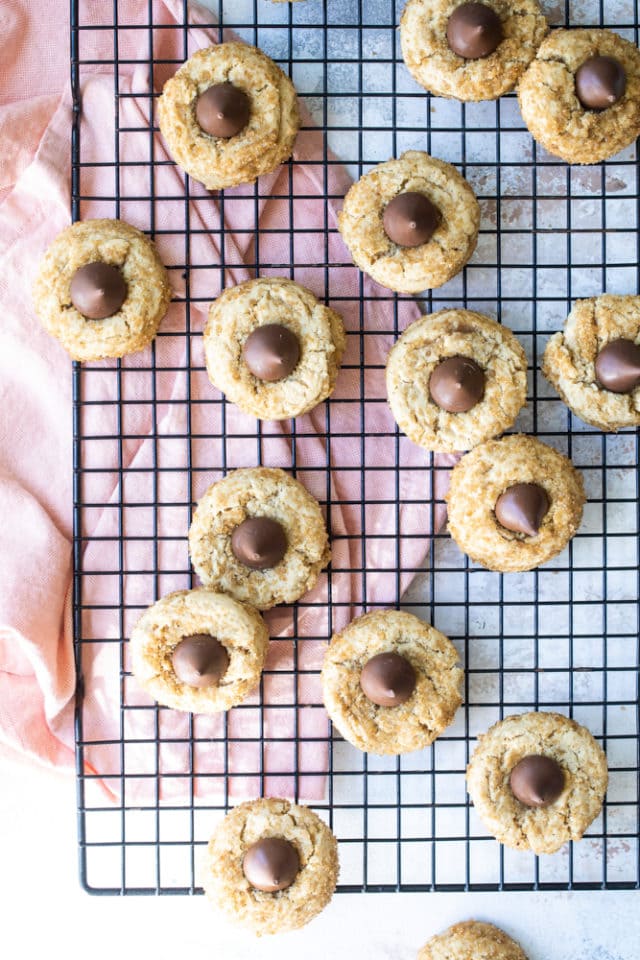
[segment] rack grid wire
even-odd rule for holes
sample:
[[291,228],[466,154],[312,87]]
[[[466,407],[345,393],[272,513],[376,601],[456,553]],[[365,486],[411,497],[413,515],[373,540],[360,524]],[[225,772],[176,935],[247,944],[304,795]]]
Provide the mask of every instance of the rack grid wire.
[[[220,41],[223,29],[259,46],[291,75],[320,138],[320,156],[300,163],[320,168],[324,190],[322,228],[314,237],[316,293],[351,317],[343,375],[356,393],[336,391],[309,428],[306,418],[276,427],[243,418],[207,382],[201,353],[205,306],[239,269],[225,222],[235,203],[252,203],[255,217],[244,262],[250,274],[309,275],[297,241],[306,233],[290,164],[280,224],[258,231],[266,183],[213,195],[180,174],[161,149],[153,104],[162,83],[194,49],[183,4],[183,25],[169,24],[161,0],[136,3],[134,19],[123,22],[116,0],[104,3],[104,24],[84,24],[82,0],[71,0],[72,217],[128,217],[157,241],[176,292],[173,308],[150,351],[118,361],[74,366],[74,618],[78,688],[76,715],[80,872],[83,885],[96,894],[199,894],[198,860],[214,825],[239,795],[283,785],[327,820],[340,840],[341,891],[637,888],[640,884],[638,477],[638,434],[603,435],[574,419],[538,372],[545,342],[578,297],[640,290],[638,235],[640,183],[635,146],[599,166],[571,169],[536,146],[523,125],[514,94],[493,102],[463,104],[430,97],[411,80],[401,58],[397,28],[404,0],[333,0],[275,4],[267,0],[210,0],[209,36]],[[478,250],[462,275],[419,300],[425,312],[456,305],[486,311],[511,326],[527,350],[530,366],[529,403],[516,425],[569,454],[585,476],[588,498],[583,527],[563,555],[532,573],[502,576],[471,565],[436,523],[438,504],[432,475],[443,468],[426,455],[422,464],[424,529],[401,531],[400,504],[411,446],[389,419],[390,463],[368,462],[367,403],[384,403],[383,355],[403,327],[412,300],[358,282],[357,295],[346,297],[336,278],[352,266],[344,247],[337,258],[331,170],[344,164],[352,177],[413,146],[456,164],[479,196],[483,215]],[[259,694],[211,727],[200,717],[173,714],[140,695],[129,673],[126,637],[142,609],[171,588],[194,586],[185,537],[195,501],[208,484],[238,464],[271,464],[285,441],[291,458],[284,464],[320,498],[334,542],[352,536],[351,563],[323,574],[328,601],[307,598],[278,614],[291,620],[293,637],[272,640],[285,654],[264,675]],[[428,749],[399,758],[366,756],[343,742],[326,721],[317,685],[320,654],[340,613],[339,584],[346,576],[354,586],[353,607],[402,606],[415,610],[453,639],[465,669],[464,702],[453,725]],[[465,792],[464,770],[477,736],[502,716],[533,709],[555,709],[587,725],[607,750],[611,781],[602,814],[580,842],[549,858],[506,850],[487,835]],[[544,2],[552,26],[609,26],[638,43],[638,8],[632,0]],[[389,569],[384,591],[367,604],[368,559],[379,536],[394,541],[394,568],[402,565],[404,544],[423,543],[426,558],[409,566],[415,577],[405,597],[400,576]],[[82,133],[87,111],[100,109],[91,85],[107,84],[114,132],[100,156],[87,155]],[[92,723],[101,696],[92,685],[97,674],[118,678],[112,726]],[[388,523],[383,534],[367,529],[374,475]],[[334,530],[336,515],[348,505],[359,512],[359,535]],[[350,496],[336,502],[329,467],[349,484]],[[366,324],[374,303],[387,317],[386,329]],[[202,237],[216,241],[220,263],[203,254]],[[314,431],[322,442],[325,462],[311,456]],[[96,787],[97,769],[115,797],[108,798]],[[313,631],[305,634],[302,614],[312,610]],[[358,454],[348,463],[338,437]],[[112,54],[95,54],[97,34]],[[355,404],[356,420],[346,418],[347,405]]]

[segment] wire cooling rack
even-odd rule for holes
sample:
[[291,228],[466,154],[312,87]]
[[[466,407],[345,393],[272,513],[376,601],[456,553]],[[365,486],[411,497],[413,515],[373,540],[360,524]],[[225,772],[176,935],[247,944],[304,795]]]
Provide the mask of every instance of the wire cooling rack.
[[[300,676],[317,680],[317,664],[305,670],[296,643],[284,670],[265,672],[261,699],[231,712],[248,723],[201,730],[197,718],[186,717],[180,734],[164,734],[168,712],[137,696],[127,668],[126,637],[141,609],[166,591],[167,582],[192,585],[185,536],[195,499],[213,479],[235,464],[237,447],[255,450],[255,462],[269,463],[269,428],[237,429],[231,407],[209,386],[197,400],[209,429],[194,431],[197,385],[203,382],[199,276],[212,266],[198,261],[198,229],[190,220],[189,201],[214,202],[191,180],[165,197],[159,184],[171,163],[157,154],[149,124],[128,122],[124,111],[133,100],[149,111],[155,98],[147,89],[125,88],[121,78],[136,61],[150,77],[173,72],[192,50],[185,27],[165,26],[161,0],[133,4],[134,18],[124,21],[118,2],[104,2],[104,23],[85,24],[82,0],[71,0],[71,73],[75,107],[72,141],[72,217],[129,216],[161,244],[170,233],[181,238],[182,256],[168,264],[176,291],[175,325],[164,328],[151,350],[133,359],[74,367],[75,629],[79,682],[76,714],[80,867],[84,887],[96,893],[199,893],[197,861],[215,823],[234,800],[232,752],[239,744],[255,748],[242,772],[258,792],[265,785],[268,711],[294,709],[290,768],[295,796],[305,796],[304,776],[318,774],[325,789],[312,804],[340,839],[341,891],[624,888],[639,886],[638,543],[638,435],[602,435],[572,417],[538,372],[548,332],[559,329],[575,297],[639,291],[638,211],[640,188],[635,147],[597,167],[569,168],[532,144],[512,95],[495,102],[465,105],[429,97],[412,81],[401,60],[397,29],[403,0],[322,0],[277,4],[264,0],[210,0],[212,36],[219,39],[223,26],[262,48],[292,76],[321,133],[325,170],[332,150],[354,176],[412,146],[457,164],[477,192],[483,210],[479,248],[463,274],[422,300],[427,312],[449,305],[481,309],[507,322],[525,345],[530,363],[529,405],[517,424],[571,456],[584,474],[589,498],[583,527],[567,551],[542,569],[521,575],[495,575],[472,566],[443,532],[435,537],[406,598],[400,595],[400,577],[382,605],[409,605],[454,640],[466,669],[464,708],[432,748],[401,758],[377,758],[354,751],[325,725],[323,736],[308,736],[300,719]],[[560,711],[587,725],[607,749],[611,778],[604,810],[582,842],[544,859],[504,849],[486,834],[465,793],[464,770],[476,737],[501,716],[537,708]],[[632,0],[543,3],[552,25],[608,25],[638,43],[638,9]],[[102,156],[87,157],[82,134],[84,88],[96,72],[111,75],[115,129]],[[101,661],[117,677],[119,698],[110,732],[89,723],[98,701],[88,682],[88,665]],[[306,464],[303,430],[290,428],[291,469],[317,492],[331,524],[333,504],[323,470]],[[365,287],[360,282],[359,327],[350,333],[352,370],[382,368],[368,357]],[[268,238],[256,239],[250,270],[295,276],[300,264],[291,238],[287,263],[270,263]],[[197,796],[194,757],[206,749],[221,759],[214,775],[221,792],[211,800]],[[336,265],[329,267],[329,243],[335,230],[326,210],[316,263],[329,302]],[[394,479],[388,507],[396,513],[407,440],[393,433],[395,460],[381,469]],[[87,763],[104,746],[115,759],[103,779],[119,799],[105,800]],[[179,462],[166,460],[160,421],[170,405],[184,427],[174,435]],[[141,440],[129,417],[146,410],[149,461],[131,467],[130,448]],[[325,407],[327,462],[341,415],[340,391]],[[171,740],[187,753],[178,775],[162,769],[160,756]],[[179,56],[169,61],[155,53],[165,29],[179,34]],[[404,298],[383,292],[391,343]],[[369,540],[364,509],[360,563],[349,571],[364,585]],[[132,534],[126,522],[129,509],[144,507],[148,525]],[[130,138],[143,138],[148,160],[125,161]],[[433,519],[435,502],[427,480],[433,464],[425,462],[424,513]],[[183,360],[170,367],[163,358],[176,338],[183,340]],[[101,510],[113,518],[105,534],[87,533]],[[185,389],[168,401],[164,378],[181,376]],[[288,691],[269,709],[268,683],[279,680]],[[354,500],[368,494],[363,471],[353,470]],[[163,517],[175,512],[181,535],[163,536]],[[316,685],[306,705],[316,719],[322,708]],[[363,413],[352,442],[363,448],[367,431]],[[158,210],[171,203],[171,226],[159,228]],[[132,397],[127,385],[143,373],[147,386]],[[225,266],[225,226],[218,226],[222,274]],[[319,641],[326,642],[334,624],[331,607]],[[259,208],[261,183],[243,193]],[[128,482],[143,479],[146,494],[131,493]],[[329,597],[341,570],[327,573]],[[94,53],[98,33],[111,52]],[[301,606],[290,611],[296,636]],[[147,790],[143,798],[128,788],[141,783]],[[295,214],[296,197],[282,198]],[[166,783],[177,789],[165,800]]]

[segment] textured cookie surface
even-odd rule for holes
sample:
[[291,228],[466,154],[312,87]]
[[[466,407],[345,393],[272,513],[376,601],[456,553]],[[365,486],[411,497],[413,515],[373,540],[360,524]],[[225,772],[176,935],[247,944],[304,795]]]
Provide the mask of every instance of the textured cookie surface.
[[[266,656],[269,638],[266,624],[256,610],[225,595],[202,588],[176,592],[164,597],[145,611],[131,633],[130,642],[133,672],[140,685],[158,702],[174,709],[196,713],[212,713],[228,709],[244,700],[258,685]],[[177,677],[172,664],[172,653],[183,638],[198,634],[207,634],[217,639],[225,648],[229,658],[229,668],[216,686],[198,688],[186,684]]]
[[520,76],[535,55],[538,46],[547,32],[547,24],[537,0],[485,0],[485,5],[490,7],[500,18],[504,38],[493,53],[479,59],[464,59],[451,49],[447,40],[447,26],[450,15],[466,0],[409,0],[402,15],[400,26],[403,58],[409,70],[417,82],[436,95],[470,101],[494,99],[513,89]]
[[[475,561],[492,570],[505,572],[529,570],[547,561],[563,550],[580,525],[585,497],[582,477],[568,458],[535,438],[522,435],[514,435],[483,443],[462,458],[452,471],[450,488],[447,496],[450,533],[462,551]],[[494,512],[496,501],[510,487],[522,483],[536,484],[545,490],[550,504],[536,537],[508,530],[499,523]]]
[[[518,97],[523,118],[533,137],[550,153],[570,163],[589,164],[599,162],[614,155],[634,141],[640,132],[640,52],[634,44],[609,30],[591,29],[553,30],[540,46],[536,56],[524,74],[518,86]],[[607,109],[600,111],[585,109],[576,95],[575,74],[584,62],[594,56],[612,57],[620,62],[626,74],[626,91],[619,101]]]
[[[339,229],[355,263],[381,285],[399,292],[414,293],[440,286],[457,274],[469,260],[476,246],[480,219],[480,209],[472,188],[453,166],[422,151],[410,150],[400,157],[380,164],[353,184],[346,195],[343,208],[339,215]],[[441,222],[428,242],[412,248],[398,246],[388,237],[383,226],[383,213],[388,203],[401,193],[414,192],[424,194],[440,212]]]
[[[334,636],[326,652],[322,670],[323,698],[330,718],[343,737],[361,750],[379,754],[399,754],[419,749],[432,743],[452,721],[461,701],[460,691],[463,673],[458,664],[458,654],[450,640],[433,627],[407,612],[391,610],[371,612],[354,620],[340,633]],[[396,653],[408,660],[416,673],[416,687],[407,702],[393,707],[378,706],[365,695],[360,684],[361,670],[372,657],[389,652]]]
[[[296,92],[290,80],[275,63],[260,50],[247,44],[229,42],[197,51],[165,85],[158,103],[158,117],[160,128],[174,159],[180,167],[211,191],[244,183],[253,183],[257,177],[274,169],[291,155],[300,123]],[[197,123],[195,111],[197,98],[210,87],[228,81],[246,94],[251,104],[249,123],[238,133],[228,139],[208,135]]]
[[[116,357],[141,350],[152,341],[172,296],[167,273],[152,242],[140,231],[121,220],[99,219],[74,223],[58,235],[46,252],[33,287],[34,305],[44,328],[61,342],[73,359],[85,361]],[[73,277],[80,268],[95,262],[102,262],[119,268],[127,285],[127,296],[119,311],[103,320],[91,320],[81,314],[71,302],[70,288]]]
[[499,928],[491,924],[472,920],[468,920],[454,925],[428,941],[419,953],[417,960],[528,960],[519,944]]
[[[606,758],[602,749],[587,729],[574,721],[556,713],[536,712],[509,717],[493,726],[480,738],[467,770],[467,787],[477,812],[489,832],[505,845],[517,849],[529,849],[537,853],[553,853],[569,840],[579,840],[601,810],[608,779]],[[545,807],[528,807],[515,798],[509,783],[510,772],[525,756],[538,755],[551,757],[564,771],[564,789],[555,802]]]
[[[259,467],[237,469],[208,489],[198,503],[189,532],[189,547],[193,564],[203,583],[263,610],[280,603],[292,603],[314,586],[322,569],[329,563],[330,555],[326,526],[318,503],[303,485],[280,469]],[[231,543],[232,534],[238,525],[252,517],[267,517],[280,523],[286,534],[287,548],[285,555],[275,567],[266,569],[252,569],[241,562],[233,553]]]
[[564,401],[576,415],[586,422],[603,430],[611,431],[640,425],[640,386],[626,394],[615,393],[602,388],[596,380],[595,362],[599,352],[610,342],[620,339],[626,339],[640,345],[640,296],[619,296],[606,294],[599,297],[577,301],[566,322],[564,330],[551,336],[545,351],[542,367],[544,375],[554,386]]
[[[338,871],[337,843],[329,827],[310,809],[279,799],[260,799],[242,804],[233,809],[218,826],[209,843],[203,867],[203,887],[210,900],[234,921],[253,930],[257,935],[278,933],[303,927],[329,903],[337,883]],[[284,838],[296,847],[301,866],[299,873],[290,886],[276,893],[263,892],[252,887],[244,875],[242,864],[248,848],[260,839],[273,837]]]
[[[460,309],[443,311],[420,318],[408,327],[390,351],[386,373],[389,404],[400,429],[415,443],[429,450],[447,452],[466,450],[487,439],[498,435],[512,425],[526,400],[527,378],[527,360],[523,349],[511,331],[490,318],[479,313]],[[467,412],[452,413],[440,408],[430,396],[429,382],[435,368],[445,359],[457,356],[472,358],[482,369],[485,376],[484,398]]]
[[[204,340],[207,369],[211,382],[244,411],[260,419],[277,420],[298,416],[312,409],[328,397],[334,388],[346,342],[342,319],[336,312],[320,303],[310,291],[292,281],[282,278],[259,278],[225,290],[211,305]],[[271,382],[258,379],[250,370],[243,356],[243,347],[248,337],[258,328],[268,324],[281,324],[294,333],[300,346],[300,359],[294,370],[282,380]]]

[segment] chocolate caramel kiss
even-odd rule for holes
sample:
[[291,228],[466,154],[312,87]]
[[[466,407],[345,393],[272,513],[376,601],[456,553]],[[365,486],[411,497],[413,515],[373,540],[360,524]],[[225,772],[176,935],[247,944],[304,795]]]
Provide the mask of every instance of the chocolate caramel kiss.
[[213,636],[206,634],[194,634],[183,638],[174,649],[171,658],[174,671],[177,677],[184,683],[197,688],[204,688],[217,685],[227,671],[230,662],[228,653],[224,646]]
[[296,335],[288,328],[279,324],[266,324],[255,329],[246,340],[243,347],[243,357],[250,371],[258,379],[268,382],[276,382],[289,376],[297,366],[300,358],[300,344]]
[[595,371],[597,380],[601,387],[612,392],[620,394],[627,394],[633,392],[640,384],[640,347],[631,340],[620,338],[605,345],[598,354],[595,363]]
[[488,56],[494,52],[502,41],[504,36],[501,20],[492,8],[482,3],[471,2],[464,3],[456,8],[449,18],[447,25],[447,40],[451,50],[464,59],[481,59]]
[[235,528],[231,537],[231,548],[235,557],[246,566],[258,570],[270,569],[278,565],[286,553],[288,544],[286,534],[281,524],[277,521],[268,517],[251,517],[246,519]]
[[598,110],[604,110],[614,105],[624,96],[626,89],[626,75],[624,69],[618,60],[612,57],[604,56],[594,56],[585,61],[578,69],[575,76],[575,83],[576,95],[585,109]]
[[249,120],[251,108],[249,99],[246,93],[228,81],[211,86],[200,95],[196,101],[195,112],[197,121],[202,130],[211,136],[223,139],[229,139],[242,131],[246,126]]
[[485,374],[481,367],[472,359],[460,356],[454,356],[445,359],[435,367],[430,377],[428,387],[431,398],[440,408],[448,412],[455,413],[467,412],[478,404],[484,398],[485,384]]
[[285,889],[293,883],[300,870],[300,862],[297,850],[290,842],[283,838],[273,837],[260,839],[249,847],[245,854],[243,861],[243,871],[246,878],[253,888],[263,892],[274,893]]
[[539,532],[541,524],[549,509],[550,505],[548,496],[544,488],[534,483],[520,483],[511,486],[501,494],[496,503],[494,509],[497,521],[508,530],[525,534],[529,536],[536,536]]
[[127,297],[128,288],[120,267],[98,261],[81,266],[73,275],[70,286],[70,297],[74,307],[85,317],[92,320],[106,319],[119,311]]
[[513,794],[520,802],[529,807],[545,807],[556,801],[561,794],[564,788],[565,777],[562,769],[553,758],[543,755],[528,755],[518,762],[511,772],[509,781]]
[[377,655],[368,660],[361,671],[360,682],[361,687],[367,698],[378,706],[389,707],[394,707],[406,702],[411,696],[416,686],[416,676],[414,668],[408,660],[395,652],[386,652]]
[[428,242],[441,222],[441,214],[428,197],[418,192],[408,191],[397,195],[386,206],[383,213],[383,228],[390,240],[399,246],[413,248]]

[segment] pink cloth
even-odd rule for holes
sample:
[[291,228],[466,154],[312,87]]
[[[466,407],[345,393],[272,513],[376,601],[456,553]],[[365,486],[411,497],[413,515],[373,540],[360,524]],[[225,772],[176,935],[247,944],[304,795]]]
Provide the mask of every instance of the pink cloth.
[[[271,270],[305,284],[342,314],[350,337],[333,401],[294,423],[263,424],[263,463],[291,468],[293,444],[298,476],[328,506],[333,552],[332,570],[304,600],[295,622],[290,608],[280,608],[267,615],[272,637],[262,704],[258,695],[224,717],[197,717],[156,709],[128,675],[127,651],[120,646],[144,606],[171,590],[190,586],[186,542],[190,501],[221,475],[225,442],[227,468],[256,465],[257,455],[254,420],[221,402],[205,376],[201,336],[185,337],[185,216],[183,175],[171,164],[154,167],[155,204],[127,198],[149,195],[149,70],[143,62],[119,76],[120,103],[121,217],[142,229],[157,229],[157,243],[176,296],[155,343],[155,375],[150,349],[121,361],[85,365],[81,378],[83,449],[83,490],[83,546],[82,635],[100,642],[83,644],[85,762],[111,794],[139,804],[156,798],[156,772],[160,772],[162,800],[189,796],[191,770],[197,797],[221,796],[225,767],[231,774],[230,796],[294,795],[294,767],[302,772],[298,796],[305,800],[323,797],[328,727],[317,676],[327,638],[366,605],[395,603],[424,559],[430,536],[431,475],[422,452],[403,438],[397,439],[385,399],[384,362],[392,340],[393,304],[352,266],[313,267],[325,260],[325,194],[342,196],[349,184],[343,168],[322,165],[322,136],[309,122],[297,140],[293,163],[260,180],[257,203],[253,186],[226,191],[224,201],[226,277],[221,276],[220,202],[192,181],[189,201],[191,330],[201,333],[209,302],[222,288],[256,275],[243,263],[289,263],[292,234],[296,270]],[[74,668],[71,621],[72,530],[71,367],[66,354],[38,325],[30,300],[30,286],[44,249],[69,220],[70,103],[65,43],[50,44],[52,22],[64,37],[67,0],[43,0],[36,12],[30,0],[14,0],[0,8],[0,25],[10,57],[0,94],[0,133],[6,146],[0,177],[0,264],[2,424],[0,439],[0,574],[0,742],[46,763],[72,768]],[[92,77],[83,71],[82,161],[109,162],[113,157],[113,75],[96,66]],[[80,194],[98,199],[81,202],[81,217],[114,216],[114,168],[97,166],[82,169]],[[112,55],[110,30],[81,34],[82,58],[105,59]],[[183,31],[155,31],[154,57],[183,59]],[[335,202],[329,202],[328,262],[340,265],[349,259],[335,230]],[[110,23],[111,2],[84,2],[83,23]],[[181,19],[181,0],[154,3],[155,22],[170,24]],[[138,31],[121,33],[120,57],[146,58]],[[188,53],[218,39],[192,25]],[[118,3],[120,22],[137,23],[139,3]],[[398,305],[402,329],[418,314],[412,303]],[[154,499],[185,506],[159,509],[155,528],[150,504]],[[162,138],[153,137],[153,158],[169,160]],[[174,67],[164,65],[152,78],[157,91]],[[364,334],[360,333],[358,294],[365,293]],[[122,580],[117,538],[121,522],[124,536]],[[189,452],[194,473],[193,490],[184,467]],[[190,351],[190,405],[187,401],[187,339]],[[329,424],[332,435],[329,456],[322,435]],[[441,526],[445,511],[437,506],[434,525]],[[116,409],[124,437],[118,450]],[[364,524],[366,556],[361,555],[360,534]],[[154,376],[157,408],[149,403]],[[262,233],[254,238],[256,212]],[[402,470],[390,471],[398,454]],[[126,709],[120,714],[121,683]],[[288,192],[302,198],[289,205]]]

